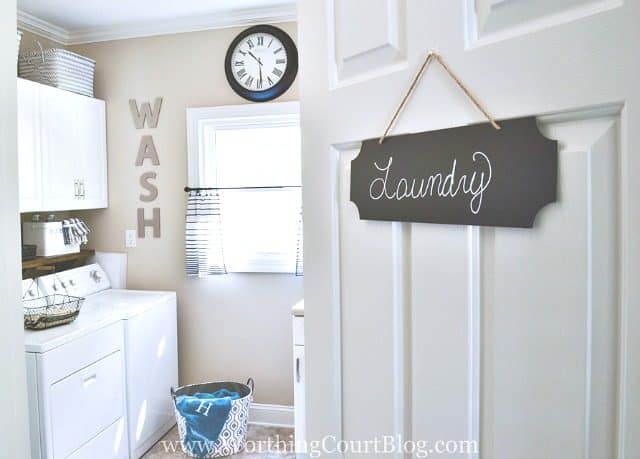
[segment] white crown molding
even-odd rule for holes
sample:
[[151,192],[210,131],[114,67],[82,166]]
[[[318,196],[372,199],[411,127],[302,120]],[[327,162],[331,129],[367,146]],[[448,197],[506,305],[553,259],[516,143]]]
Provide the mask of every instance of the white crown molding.
[[69,31],[63,28],[29,14],[23,11],[17,10],[17,19],[18,25],[21,29],[38,35],[64,45],[70,44],[70,36]]
[[100,28],[74,29],[65,29],[23,12],[18,12],[18,24],[23,29],[40,35],[65,45],[70,45],[153,36],[191,32],[223,28],[254,25],[264,23],[276,23],[297,21],[297,9],[295,3],[290,5],[248,9],[160,21],[139,23]]

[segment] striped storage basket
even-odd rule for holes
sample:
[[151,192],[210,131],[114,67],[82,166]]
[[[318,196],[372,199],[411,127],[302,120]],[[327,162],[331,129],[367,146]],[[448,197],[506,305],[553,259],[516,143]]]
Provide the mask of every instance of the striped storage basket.
[[19,53],[21,41],[23,33],[22,32],[18,30],[17,33],[17,55],[19,58]]
[[[174,402],[174,409],[183,452],[188,456],[200,458],[214,458],[227,456],[238,453],[244,449],[248,427],[249,411],[253,399],[254,387],[254,380],[250,377],[246,384],[234,382],[214,382],[184,386],[170,391]],[[219,434],[217,441],[192,445],[185,441],[187,430],[187,421],[178,410],[175,403],[176,397],[182,395],[193,395],[197,393],[213,393],[221,389],[226,389],[239,394],[240,398],[231,401],[231,408],[227,418]]]
[[18,60],[18,73],[20,77],[90,97],[94,96],[94,83],[95,61],[75,53],[63,49],[53,48],[44,50],[39,43],[41,49],[21,54]]

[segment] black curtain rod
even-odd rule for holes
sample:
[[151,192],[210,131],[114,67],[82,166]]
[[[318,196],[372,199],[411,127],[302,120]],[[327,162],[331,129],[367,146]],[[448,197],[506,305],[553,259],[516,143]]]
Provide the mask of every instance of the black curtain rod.
[[184,190],[186,192],[196,191],[215,190],[239,190],[262,189],[273,189],[296,188],[301,188],[301,185],[294,185],[290,186],[258,186],[236,187],[185,187]]

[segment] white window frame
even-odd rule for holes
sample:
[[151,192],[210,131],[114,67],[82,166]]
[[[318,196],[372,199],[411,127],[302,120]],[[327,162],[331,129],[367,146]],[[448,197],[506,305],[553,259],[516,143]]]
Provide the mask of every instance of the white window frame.
[[187,108],[188,183],[188,187],[215,187],[216,183],[206,182],[204,172],[208,165],[203,153],[205,151],[204,144],[206,140],[203,135],[205,124],[217,128],[230,128],[271,127],[300,125],[300,117],[299,102],[279,102],[275,103],[252,104],[194,108]]
[[[205,171],[210,170],[216,166],[215,154],[206,156],[206,126],[216,129],[295,126],[300,126],[300,117],[299,102],[280,102],[276,103],[251,104],[213,107],[186,108],[187,119],[188,177],[188,186],[193,188],[216,187],[215,178],[205,176]],[[283,272],[266,264],[262,266],[256,265],[256,269],[241,272]]]

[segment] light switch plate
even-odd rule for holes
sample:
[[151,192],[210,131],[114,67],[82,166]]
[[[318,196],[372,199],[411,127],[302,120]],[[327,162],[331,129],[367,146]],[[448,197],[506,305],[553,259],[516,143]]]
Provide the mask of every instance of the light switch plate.
[[133,248],[137,246],[137,237],[136,230],[126,230],[125,233],[125,247],[129,248]]

